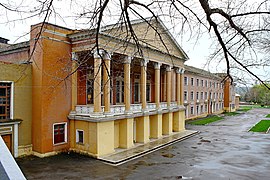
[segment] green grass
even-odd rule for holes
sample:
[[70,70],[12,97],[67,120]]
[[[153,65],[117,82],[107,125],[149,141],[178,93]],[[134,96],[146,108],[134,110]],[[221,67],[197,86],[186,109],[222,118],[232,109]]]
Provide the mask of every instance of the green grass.
[[238,111],[242,111],[246,112],[250,110],[251,108],[252,110],[252,106],[240,106],[240,110],[239,108]]
[[217,116],[211,116],[209,117],[208,117],[198,120],[187,122],[188,124],[195,125],[204,125],[220,120],[224,118]]
[[270,126],[270,120],[262,120],[253,127],[248,131],[257,132],[266,132]]
[[265,118],[270,118],[270,114],[269,114],[265,116],[267,117]]
[[221,113],[227,116],[234,116],[240,114],[236,112],[223,112],[225,113]]

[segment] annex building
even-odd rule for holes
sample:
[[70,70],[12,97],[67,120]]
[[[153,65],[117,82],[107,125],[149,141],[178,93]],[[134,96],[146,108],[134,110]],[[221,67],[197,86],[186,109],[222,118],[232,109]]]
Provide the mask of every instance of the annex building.
[[[141,45],[139,50],[135,43],[120,25],[105,26],[96,38],[95,30],[74,30],[47,23],[31,26],[30,41],[17,44],[9,45],[6,39],[1,38],[0,61],[0,134],[15,157],[32,154],[42,157],[52,155],[58,152],[71,150],[97,157],[113,153],[117,149],[128,149],[139,143],[145,144],[155,139],[161,139],[166,136],[185,131],[185,120],[210,114],[234,110],[233,87],[229,81],[217,75],[184,65],[188,57],[164,25],[159,19],[148,19],[151,26],[146,22],[138,20],[132,22],[134,30]],[[100,47],[94,47],[97,40]]]

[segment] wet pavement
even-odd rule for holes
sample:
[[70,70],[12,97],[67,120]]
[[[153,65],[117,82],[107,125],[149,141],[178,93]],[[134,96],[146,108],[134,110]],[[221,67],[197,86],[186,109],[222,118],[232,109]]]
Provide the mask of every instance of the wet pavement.
[[260,120],[270,118],[264,118],[266,114],[270,114],[270,109],[253,109],[243,114],[235,116],[227,116],[224,120],[216,122],[206,126],[198,126],[186,125],[187,129],[200,131],[202,133],[185,140],[164,148],[152,153],[131,161],[119,166],[110,166],[98,160],[75,154],[64,154],[42,159],[34,157],[28,157],[16,160],[27,178],[28,179],[182,179],[190,178],[195,179],[253,179],[266,180],[270,179],[270,134],[254,133],[247,131]]

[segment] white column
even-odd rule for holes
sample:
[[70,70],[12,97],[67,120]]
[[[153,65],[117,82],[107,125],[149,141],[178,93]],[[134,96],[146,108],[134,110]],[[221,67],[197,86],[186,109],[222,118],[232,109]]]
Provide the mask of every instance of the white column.
[[141,60],[141,78],[140,76],[141,82],[140,81],[141,85],[140,88],[141,94],[140,92],[141,96],[142,110],[146,110],[147,106],[146,97],[146,89],[147,73],[147,66],[148,60]]
[[131,60],[132,58],[128,56],[126,56],[123,63],[124,63],[124,98],[125,108],[125,112],[128,114],[130,111],[130,104],[131,106],[130,97],[130,90],[131,92],[130,85],[130,66]]
[[18,123],[14,124],[14,128],[13,132],[14,138],[13,137],[14,145],[14,157],[17,158],[18,156],[18,124],[16,124]]

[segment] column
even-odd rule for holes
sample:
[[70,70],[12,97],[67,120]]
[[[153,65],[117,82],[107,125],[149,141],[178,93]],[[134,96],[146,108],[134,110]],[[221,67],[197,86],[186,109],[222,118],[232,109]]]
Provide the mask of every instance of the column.
[[77,104],[77,74],[78,62],[77,62],[79,58],[78,59],[78,54],[74,52],[72,52],[72,73],[71,71],[72,75],[72,83],[71,81],[72,87],[72,111],[75,111],[75,107]]
[[182,69],[178,68],[176,70],[176,97],[177,105],[180,106],[181,104],[181,86],[182,88],[181,81],[181,76],[180,74],[181,70]]
[[16,124],[18,123],[14,124],[13,136],[14,136],[13,138],[14,144],[13,142],[14,147],[13,145],[14,149],[14,157],[17,158],[18,156],[18,124]]
[[167,66],[166,69],[166,83],[167,81],[166,88],[166,97],[167,97],[166,99],[167,103],[167,107],[169,108],[171,103],[171,94],[172,90],[171,90],[172,88],[171,83],[172,85],[171,80],[171,72],[172,74],[171,69],[172,67],[171,66]]
[[101,113],[102,109],[101,111],[101,64],[103,52],[103,50],[96,50],[94,53],[94,113]]
[[184,92],[183,87],[184,87],[183,83],[184,73],[185,69],[183,68],[181,68],[180,73],[180,101],[182,106],[184,103],[183,94]]
[[103,92],[104,102],[104,113],[106,114],[110,113],[110,69],[111,55],[107,52],[105,52],[103,57],[104,61],[103,72],[103,80],[104,88]]
[[160,68],[161,64],[157,62],[154,64],[155,72],[155,100],[157,112],[157,114],[150,116],[149,115],[150,125],[150,138],[158,138],[162,137],[162,110],[160,107]]
[[140,89],[141,100],[142,106],[142,110],[146,110],[147,106],[146,99],[146,89],[147,73],[147,65],[148,61],[146,60],[141,60],[141,80],[140,84],[141,82]]
[[160,107],[160,68],[161,64],[157,62],[154,64],[155,72],[155,97],[156,109],[159,109]]
[[125,112],[128,113],[130,112],[130,107],[131,103],[130,98],[130,90],[131,92],[130,85],[130,69],[131,57],[127,56],[126,56],[123,63],[124,63],[124,96],[125,108]]

